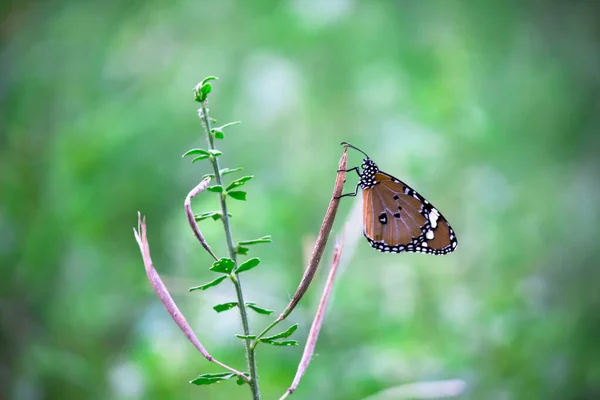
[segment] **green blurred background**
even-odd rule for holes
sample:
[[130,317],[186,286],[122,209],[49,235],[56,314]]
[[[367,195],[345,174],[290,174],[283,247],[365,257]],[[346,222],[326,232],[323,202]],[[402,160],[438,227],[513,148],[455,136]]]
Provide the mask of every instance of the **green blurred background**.
[[[362,148],[386,171],[406,181],[433,202],[451,222],[459,238],[458,251],[445,257],[379,254],[362,238],[360,199],[344,199],[334,232],[347,223],[346,246],[340,273],[314,359],[293,399],[379,399],[424,398],[426,389],[404,396],[406,383],[464,380],[464,399],[600,399],[600,253],[598,245],[600,197],[600,52],[598,2],[293,0],[96,2],[58,1],[2,1],[0,77],[0,399],[246,399],[250,391],[231,382],[200,388],[187,383],[200,373],[221,371],[200,356],[175,326],[149,286],[132,232],[138,209],[147,216],[152,254],[157,268],[201,340],[216,357],[239,369],[245,368],[237,312],[215,314],[211,305],[235,299],[231,285],[189,295],[186,288],[211,280],[210,258],[193,238],[183,212],[183,198],[210,166],[179,158],[189,148],[206,146],[190,89],[206,75],[219,75],[211,96],[211,114],[222,123],[241,119],[217,145],[223,150],[222,167],[243,167],[257,178],[248,184],[248,202],[231,202],[235,240],[271,234],[274,242],[250,250],[264,262],[244,279],[246,299],[279,312],[293,294],[328,203],[344,139]],[[278,398],[292,381],[327,271],[323,266],[313,286],[289,321],[300,323],[296,348],[258,347],[260,387],[265,399]],[[225,252],[221,225],[204,221],[201,227],[218,255]],[[202,195],[193,202],[195,212],[216,209],[215,195]],[[253,330],[262,329],[272,318],[252,314]],[[358,166],[361,157],[354,151],[349,162]],[[327,267],[332,256],[329,248],[322,264]],[[349,175],[348,191],[357,179]]]

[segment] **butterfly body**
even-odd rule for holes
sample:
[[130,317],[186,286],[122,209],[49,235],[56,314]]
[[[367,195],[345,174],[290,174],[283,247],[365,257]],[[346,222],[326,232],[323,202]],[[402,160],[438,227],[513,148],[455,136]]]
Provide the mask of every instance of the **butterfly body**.
[[417,192],[400,180],[384,172],[380,171],[376,164],[368,156],[364,160],[360,172],[358,167],[350,169],[356,171],[360,178],[355,192],[343,196],[351,196],[356,195],[360,185],[363,193],[363,233],[372,247],[380,251],[396,253],[403,252],[418,252],[437,255],[443,255],[452,252],[457,246],[456,235],[446,219],[433,205]]

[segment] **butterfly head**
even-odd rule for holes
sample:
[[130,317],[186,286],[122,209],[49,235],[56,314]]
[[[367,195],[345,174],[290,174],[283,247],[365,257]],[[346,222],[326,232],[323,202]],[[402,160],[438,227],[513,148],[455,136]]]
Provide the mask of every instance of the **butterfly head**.
[[365,158],[361,166],[362,170],[360,174],[360,184],[363,189],[370,188],[376,185],[375,179],[375,175],[379,170],[375,162],[374,162],[369,158]]

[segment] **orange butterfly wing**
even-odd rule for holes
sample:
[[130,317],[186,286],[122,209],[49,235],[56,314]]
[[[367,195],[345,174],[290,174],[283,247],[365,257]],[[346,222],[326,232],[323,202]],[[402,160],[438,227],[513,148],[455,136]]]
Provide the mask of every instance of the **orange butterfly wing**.
[[443,215],[429,202],[407,185],[390,175],[378,171],[373,175],[374,186],[363,188],[363,219],[364,235],[369,241],[372,247],[385,252],[400,252],[407,251],[441,255],[452,252],[457,246],[456,235]]

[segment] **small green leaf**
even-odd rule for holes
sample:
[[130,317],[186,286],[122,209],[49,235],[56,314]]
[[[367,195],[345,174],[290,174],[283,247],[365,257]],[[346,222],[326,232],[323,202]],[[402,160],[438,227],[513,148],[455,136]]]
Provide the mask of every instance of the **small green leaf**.
[[[237,380],[236,381],[237,385],[243,385],[244,383],[248,383],[245,380],[238,376]],[[242,374],[245,375],[247,377],[249,377],[249,374],[245,372]]]
[[278,341],[268,341],[263,338],[264,339],[260,339],[261,342],[277,346],[294,346],[298,345],[298,342],[294,340]]
[[257,336],[255,335],[247,335],[235,334],[235,336],[241,339],[256,339]]
[[237,244],[240,245],[249,245],[261,243],[268,243],[272,242],[272,240],[271,235],[267,235],[260,238],[251,240],[243,241],[241,241]]
[[203,95],[205,100],[207,96],[212,90],[212,85],[209,83],[205,83],[201,86],[200,91],[200,93]]
[[285,331],[271,336],[262,338],[261,340],[266,341],[271,341],[282,338],[286,338],[290,336],[297,330],[298,326],[298,324],[294,324],[289,328]]
[[247,247],[239,246],[240,245],[236,246],[236,253],[242,255],[247,255],[247,254],[249,250]]
[[216,157],[222,155],[222,152],[218,150],[214,149],[210,149],[212,150],[209,150],[210,155],[213,155],[211,156]]
[[212,281],[203,285],[192,287],[188,290],[191,292],[197,290],[205,290],[209,288],[217,285],[223,281],[224,279],[228,277],[228,275],[224,275],[220,277],[219,277]]
[[223,125],[217,128],[222,129],[227,128],[227,127],[235,125],[241,124],[241,121],[233,121],[235,122],[230,122]]
[[238,167],[233,169],[225,168],[221,170],[220,169],[220,174],[223,175],[224,175],[236,172],[243,170],[243,167]]
[[216,139],[224,139],[224,132],[219,128],[212,128],[211,131]]
[[237,375],[233,373],[227,373],[209,373],[203,374],[189,382],[196,385],[206,385],[216,383],[223,380],[227,380],[233,377],[236,377]]
[[210,155],[209,151],[202,149],[191,149],[182,155],[182,159],[183,158],[189,155],[194,155],[199,154],[208,156],[209,155]]
[[217,77],[213,76],[209,76],[205,78],[204,79],[200,84],[200,86],[202,86],[208,82],[211,81],[220,79]]
[[[232,169],[226,168],[220,170],[220,173],[222,176],[228,174],[232,173],[237,172],[244,169],[241,167],[240,167]],[[202,176],[202,179],[206,179],[204,178],[209,177],[213,178],[215,177],[215,173],[210,173]]]
[[231,259],[227,258],[221,258],[221,259],[213,263],[213,264],[210,268],[211,271],[216,272],[228,274],[232,271],[235,265],[233,261]]
[[243,191],[234,191],[226,193],[229,195],[229,196],[237,200],[246,201],[247,193]]
[[219,127],[214,127],[216,128],[211,129],[211,131],[214,135],[215,138],[220,139],[224,139],[224,134],[223,129],[227,127],[242,123],[239,121],[234,121],[236,122],[231,122],[226,124]]
[[252,179],[255,176],[245,176],[234,181],[229,184],[226,189],[228,191],[235,188],[239,187],[243,185],[248,181]]
[[212,308],[218,313],[223,312],[231,309],[237,306],[237,302],[227,302],[229,303],[224,303],[216,305]]
[[256,303],[249,302],[245,302],[246,306],[251,309],[260,314],[269,315],[274,312],[273,310],[269,310],[256,306]]
[[251,258],[240,265],[236,271],[236,273],[239,273],[244,272],[250,270],[255,267],[260,263],[260,259],[258,258]]
[[192,163],[195,163],[197,161],[206,159],[210,156],[206,155],[201,155],[197,157],[195,157],[192,161]]
[[[211,217],[215,220],[215,221],[222,218],[222,213],[219,212],[219,213]],[[232,215],[232,214],[228,212],[227,214],[231,219]]]
[[[217,211],[211,211],[209,212],[204,212],[200,214],[195,215],[194,217],[197,222],[201,221],[208,218],[212,218],[216,220],[220,218],[220,213]],[[216,214],[216,218],[214,218],[215,216]]]
[[213,192],[219,193],[223,192],[223,187],[220,185],[215,185],[207,188],[208,191]]

